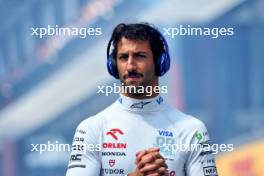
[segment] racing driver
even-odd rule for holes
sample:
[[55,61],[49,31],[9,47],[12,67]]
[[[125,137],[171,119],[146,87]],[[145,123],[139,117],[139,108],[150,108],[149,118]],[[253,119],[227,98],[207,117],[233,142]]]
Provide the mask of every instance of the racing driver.
[[[170,65],[170,59],[168,47],[166,41],[160,32],[151,25],[144,23],[139,23],[127,24],[121,23],[116,26],[113,32],[107,48],[107,65],[108,71],[111,75],[120,80],[122,88],[129,87],[134,87],[133,91],[121,91],[119,98],[111,105],[97,114],[82,121],[77,128],[74,136],[71,155],[66,176],[110,176],[115,175],[144,176],[217,176],[217,171],[213,154],[210,149],[206,150],[210,144],[208,132],[204,124],[199,120],[189,115],[183,113],[168,104],[158,91],[159,85],[159,77],[163,76],[169,69]],[[151,95],[144,92],[145,88],[152,88]]]

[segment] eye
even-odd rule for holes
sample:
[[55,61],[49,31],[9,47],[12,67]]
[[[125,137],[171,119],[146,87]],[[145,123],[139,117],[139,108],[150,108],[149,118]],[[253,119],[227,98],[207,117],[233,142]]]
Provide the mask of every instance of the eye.
[[140,53],[136,54],[137,59],[138,58],[143,58],[141,59],[146,58],[146,55]]
[[143,58],[147,57],[145,55],[141,54],[139,54],[139,57]]
[[126,54],[122,54],[117,58],[120,60],[126,60],[128,57],[128,55]]

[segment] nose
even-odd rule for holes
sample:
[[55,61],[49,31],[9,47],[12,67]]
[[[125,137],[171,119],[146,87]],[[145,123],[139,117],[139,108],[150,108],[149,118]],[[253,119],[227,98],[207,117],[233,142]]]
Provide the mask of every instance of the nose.
[[135,65],[137,65],[135,59],[130,55],[127,61],[127,71],[132,71],[136,70],[137,66]]

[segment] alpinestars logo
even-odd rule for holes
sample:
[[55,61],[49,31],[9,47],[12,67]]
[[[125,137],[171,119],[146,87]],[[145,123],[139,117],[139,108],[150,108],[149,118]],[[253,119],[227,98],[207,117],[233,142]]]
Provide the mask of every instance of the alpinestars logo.
[[106,133],[106,135],[110,135],[111,136],[116,140],[118,140],[117,133],[121,135],[125,134],[121,131],[122,130],[115,128],[117,129],[112,129]]
[[150,103],[151,103],[151,101],[147,102],[142,102],[144,101],[141,102],[132,104],[130,107],[132,109],[136,108],[141,109],[143,109],[144,106]]

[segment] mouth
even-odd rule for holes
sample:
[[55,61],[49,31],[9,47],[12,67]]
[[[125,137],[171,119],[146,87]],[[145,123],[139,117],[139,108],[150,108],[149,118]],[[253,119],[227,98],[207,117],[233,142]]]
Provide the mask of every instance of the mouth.
[[138,76],[134,75],[132,76],[128,76],[127,79],[138,79],[142,77],[140,76]]
[[140,79],[140,78],[144,76],[138,73],[136,74],[130,74],[125,76],[125,80],[130,81],[136,81]]

